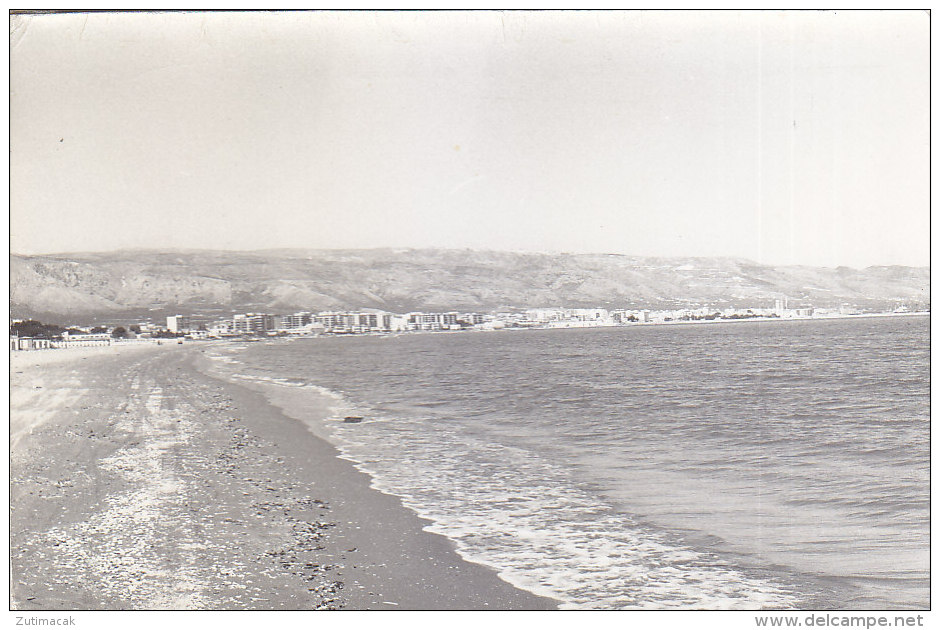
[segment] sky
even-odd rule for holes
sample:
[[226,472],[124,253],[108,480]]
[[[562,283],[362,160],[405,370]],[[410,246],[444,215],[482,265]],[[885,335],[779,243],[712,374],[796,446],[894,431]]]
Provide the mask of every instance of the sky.
[[23,16],[11,21],[11,252],[25,254],[144,248],[216,249],[430,247],[669,256],[733,256],[778,265],[929,265],[929,16],[922,11],[475,12],[132,13]]

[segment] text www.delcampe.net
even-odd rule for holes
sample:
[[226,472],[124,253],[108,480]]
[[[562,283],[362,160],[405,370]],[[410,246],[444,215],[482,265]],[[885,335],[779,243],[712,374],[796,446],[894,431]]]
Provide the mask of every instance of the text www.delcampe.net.
[[892,616],[852,615],[819,615],[813,614],[805,616],[789,615],[767,616],[755,616],[755,625],[759,627],[818,627],[822,628],[833,627],[848,627],[869,629],[879,627],[923,627],[923,615]]

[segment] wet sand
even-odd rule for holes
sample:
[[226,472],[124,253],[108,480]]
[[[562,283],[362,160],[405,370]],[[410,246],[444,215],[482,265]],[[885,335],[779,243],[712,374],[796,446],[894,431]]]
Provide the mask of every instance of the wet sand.
[[[11,607],[19,610],[188,609],[240,610],[251,609],[551,609],[557,602],[522,591],[499,579],[494,570],[462,560],[447,538],[422,530],[427,522],[402,506],[399,500],[369,488],[370,478],[337,456],[336,449],[267,403],[261,394],[208,376],[195,367],[201,360],[200,344],[16,352],[11,361]],[[310,409],[309,414],[326,413],[327,400],[321,409]]]

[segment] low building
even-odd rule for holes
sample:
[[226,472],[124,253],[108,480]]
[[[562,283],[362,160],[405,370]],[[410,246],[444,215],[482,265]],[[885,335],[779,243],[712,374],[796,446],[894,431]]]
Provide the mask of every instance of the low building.
[[325,327],[320,322],[312,322],[298,328],[293,328],[282,331],[284,333],[291,335],[308,335],[315,336],[325,332]]
[[71,333],[66,331],[61,334],[63,340],[75,342],[84,341],[110,341],[112,338],[110,332],[90,333]]
[[108,346],[112,344],[114,340],[109,333],[71,333],[67,332],[62,333],[61,340],[56,340],[52,342],[52,347],[59,348],[93,347],[102,346]]
[[211,337],[217,338],[234,334],[231,320],[224,320],[222,321],[218,321],[213,323],[208,326],[208,336]]
[[10,351],[20,351],[44,349],[52,347],[49,339],[36,338],[32,337],[14,335],[10,337]]
[[525,311],[526,317],[529,321],[544,323],[560,320],[563,316],[562,309],[542,308],[538,309],[529,309]]
[[42,338],[24,337],[16,337],[16,350],[32,350],[47,349],[52,347],[51,340]]

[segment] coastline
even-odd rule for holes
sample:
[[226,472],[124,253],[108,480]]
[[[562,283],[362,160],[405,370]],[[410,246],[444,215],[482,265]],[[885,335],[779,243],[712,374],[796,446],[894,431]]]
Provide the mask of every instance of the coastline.
[[[462,555],[460,545],[436,532],[434,521],[399,497],[382,492],[366,468],[345,457],[323,420],[338,413],[335,399],[307,383],[300,397],[270,393],[300,391],[292,387],[270,387],[217,372],[210,348],[238,348],[238,343],[211,342],[65,349],[11,354],[11,528],[13,575],[11,608],[36,610],[121,609],[458,609],[551,609],[561,603],[532,593],[542,592]],[[716,322],[668,322],[669,325],[690,325]],[[913,316],[927,313],[879,315]]]
[[26,610],[173,609],[453,609],[553,609],[558,603],[518,589],[501,580],[492,569],[462,560],[449,539],[424,530],[429,523],[403,506],[399,499],[370,488],[371,478],[340,457],[334,447],[268,403],[260,392],[207,375],[198,365],[200,345],[162,346],[160,352],[113,352],[112,348],[22,353],[11,360],[11,502],[11,608]]
[[[334,441],[352,460],[358,462],[360,469],[375,475],[375,486],[401,497],[413,510],[434,520],[439,526],[434,530],[443,531],[456,540],[464,557],[504,568],[506,579],[528,590],[545,593],[537,589],[538,584],[527,582],[526,578],[540,574],[531,569],[520,581],[513,580],[512,570],[518,566],[518,554],[511,557],[508,564],[500,564],[500,558],[480,552],[482,545],[475,545],[489,534],[491,523],[499,522],[490,515],[483,514],[464,531],[473,531],[474,526],[478,539],[467,536],[459,528],[468,513],[474,513],[473,505],[487,505],[498,492],[484,496],[475,492],[486,487],[486,478],[504,478],[499,474],[490,474],[499,468],[489,467],[485,472],[490,476],[473,474],[471,463],[479,460],[461,449],[461,444],[472,440],[440,439],[445,436],[430,425],[444,423],[410,422],[408,412],[412,407],[400,407],[410,403],[395,396],[399,391],[410,397],[411,386],[416,390],[432,386],[431,381],[416,379],[416,371],[395,367],[404,365],[414,356],[421,356],[414,352],[434,344],[433,339],[419,339],[423,333],[407,340],[403,351],[394,355],[394,343],[386,356],[383,349],[389,343],[377,336],[372,340],[311,339],[287,352],[293,359],[278,354],[277,347],[283,342],[272,340],[254,346],[246,344],[243,347],[253,347],[261,353],[254,357],[250,351],[245,357],[238,354],[234,345],[232,370],[224,370],[239,379],[246,379],[250,388],[263,392],[276,407],[303,423],[310,420],[311,429],[318,423],[305,417],[304,398],[316,396],[317,383],[330,387],[338,394],[348,392],[332,401],[337,403],[332,422],[325,423],[328,435],[335,426],[339,431]],[[368,367],[372,355],[380,359],[376,361],[377,378],[360,377],[350,369],[343,370],[347,340],[353,347],[349,362],[357,370],[362,362]],[[852,329],[852,324],[793,326],[791,332]],[[439,338],[446,351],[458,357],[469,347],[460,345],[457,337]],[[440,509],[448,496],[461,497],[463,505],[449,511]],[[341,422],[344,415],[366,416],[366,425],[347,425]],[[512,486],[508,494],[514,499],[525,496],[525,489],[537,484]],[[726,332],[759,335],[762,328],[759,324],[742,330],[727,328]],[[920,328],[916,324],[926,320],[894,320],[897,325]],[[572,542],[571,529],[566,535],[557,533],[551,539]],[[865,330],[876,324],[874,320],[860,324],[857,330]],[[445,354],[434,355],[432,365],[441,365]],[[700,330],[699,338],[712,338],[711,329]],[[474,382],[466,378],[475,376],[461,371],[459,382]],[[526,528],[515,515],[507,523]],[[451,418],[460,411],[449,407],[444,414]],[[655,336],[665,341],[674,336],[660,330],[664,334]],[[459,467],[448,467],[446,462],[467,462]],[[441,415],[422,416],[418,410],[418,419],[441,418]],[[416,444],[430,444],[430,449],[410,448]],[[448,492],[435,495],[435,487],[446,488]],[[414,476],[407,470],[407,465],[422,473]],[[409,436],[410,441],[397,441],[396,435]],[[510,529],[498,527],[495,530],[504,536]],[[783,328],[775,329],[777,335],[788,334]],[[390,460],[407,462],[406,469]],[[481,550],[488,552],[498,548],[494,545]],[[381,454],[396,454],[384,461]],[[438,399],[430,397],[424,400],[434,404]],[[381,423],[383,419],[395,419],[397,422]],[[529,527],[530,531],[545,531],[538,527]],[[647,571],[643,579],[650,579],[652,572]],[[556,339],[570,335],[547,335]],[[458,344],[450,348],[448,338]],[[390,444],[401,445],[401,449],[388,447]],[[549,496],[548,491],[538,495],[539,498]],[[229,357],[219,357],[223,365]],[[322,341],[324,349],[315,349]],[[403,414],[397,414],[393,402]],[[467,345],[478,341],[466,339]],[[374,395],[380,390],[387,395]],[[515,341],[527,345],[522,338]],[[416,443],[411,436],[420,436]],[[848,601],[837,598],[830,601]]]
[[530,327],[497,329],[497,331],[520,330],[546,330],[580,328],[623,328],[661,326],[700,325],[713,325],[725,323],[732,324],[749,322],[756,323],[795,322],[848,320],[870,318],[925,316],[930,316],[930,312],[909,312],[907,313],[861,313],[853,315],[837,315],[790,317],[759,317],[734,319],[722,318],[714,319],[659,321],[641,322],[625,324],[609,324],[586,326],[536,326]]
[[[472,328],[457,330],[424,330],[382,331],[345,334],[324,333],[320,334],[283,337],[288,340],[322,337],[360,337],[365,336],[394,337],[402,335],[447,335],[471,333],[498,333],[521,332],[535,330],[558,330],[608,328],[639,328],[669,326],[709,325],[751,323],[813,322],[850,320],[874,318],[896,317],[931,316],[929,311],[901,313],[861,313],[853,315],[839,315],[784,317],[759,317],[734,319],[722,318],[711,320],[683,320],[622,323],[571,322],[571,325],[555,325],[541,324],[533,326],[510,326],[499,328]],[[241,341],[243,337],[224,337],[223,341]]]

